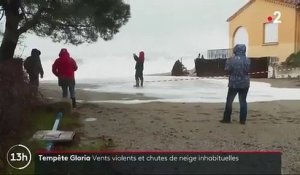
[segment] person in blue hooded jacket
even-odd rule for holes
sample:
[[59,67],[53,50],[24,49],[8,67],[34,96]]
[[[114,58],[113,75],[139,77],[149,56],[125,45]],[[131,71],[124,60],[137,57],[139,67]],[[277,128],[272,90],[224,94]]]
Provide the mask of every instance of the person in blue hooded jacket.
[[224,123],[231,123],[232,104],[234,100],[236,95],[238,94],[239,98],[240,108],[240,121],[241,125],[246,123],[247,113],[247,102],[246,100],[248,92],[250,85],[250,77],[249,73],[250,69],[250,59],[246,57],[246,46],[242,44],[237,44],[234,48],[233,50],[234,56],[230,58],[226,61],[225,70],[229,72],[229,78],[228,91],[225,109],[223,119],[219,122]]

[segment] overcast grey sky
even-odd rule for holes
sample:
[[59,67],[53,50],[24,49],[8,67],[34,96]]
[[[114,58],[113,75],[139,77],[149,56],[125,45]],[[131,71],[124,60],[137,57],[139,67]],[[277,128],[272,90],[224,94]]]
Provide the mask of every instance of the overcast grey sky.
[[[112,68],[103,68],[113,66],[120,67],[124,66],[125,60],[128,60],[128,69],[132,70],[132,53],[144,50],[146,58],[150,66],[145,65],[145,73],[161,72],[166,70],[170,70],[170,66],[162,68],[161,65],[155,66],[160,63],[163,64],[168,60],[168,64],[173,63],[182,56],[188,68],[192,68],[193,64],[193,60],[199,52],[204,53],[209,49],[213,49],[228,48],[228,24],[226,21],[230,16],[249,0],[124,0],[131,4],[131,17],[126,25],[122,27],[119,33],[115,36],[113,40],[107,42],[100,40],[96,43],[92,44],[85,44],[77,46],[66,45],[52,42],[51,39],[43,38],[29,35],[23,40],[26,47],[22,55],[24,57],[29,55],[32,48],[39,48],[42,52],[42,58],[45,65],[53,61],[57,56],[60,48],[64,47],[68,48],[74,58],[78,59],[82,65],[90,63],[93,63],[94,70],[102,70],[107,71]],[[17,50],[17,54],[22,53],[23,47]],[[98,65],[103,67],[96,67]]]

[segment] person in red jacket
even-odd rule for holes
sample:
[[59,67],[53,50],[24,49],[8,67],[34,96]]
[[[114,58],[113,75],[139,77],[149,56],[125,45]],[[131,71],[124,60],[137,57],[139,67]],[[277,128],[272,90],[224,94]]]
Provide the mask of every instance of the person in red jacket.
[[[135,87],[139,87],[139,86],[143,87],[143,83],[144,79],[143,77],[144,63],[145,58],[144,53],[142,50],[140,53],[139,51],[139,56],[138,56],[135,54],[133,54],[134,60],[136,61],[135,70],[136,68],[135,77],[136,81],[136,85],[133,86]],[[141,82],[140,86],[139,83],[139,82]]]
[[58,83],[60,87],[61,85],[62,90],[62,94],[63,98],[67,98],[68,96],[68,89],[69,89],[71,100],[72,98],[72,104],[73,108],[76,108],[75,88],[75,78],[74,73],[77,69],[78,68],[76,63],[74,59],[70,57],[70,55],[67,50],[68,49],[62,48],[59,54],[59,58],[57,58],[52,66],[52,71],[54,75],[58,77]]

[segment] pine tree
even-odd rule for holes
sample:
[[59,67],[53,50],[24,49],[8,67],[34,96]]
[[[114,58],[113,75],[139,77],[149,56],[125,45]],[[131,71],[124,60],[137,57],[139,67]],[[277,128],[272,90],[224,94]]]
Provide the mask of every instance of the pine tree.
[[126,23],[130,17],[130,6],[121,0],[0,0],[0,9],[6,18],[5,31],[4,31],[2,43],[0,49],[0,61],[8,60],[13,58],[14,52],[19,39],[21,35],[28,32],[32,32],[42,37],[51,37],[54,42],[60,42],[62,41],[76,45],[81,44],[85,42],[89,43],[96,42],[99,37],[105,40],[109,40],[113,38],[114,34],[118,33],[120,28]]

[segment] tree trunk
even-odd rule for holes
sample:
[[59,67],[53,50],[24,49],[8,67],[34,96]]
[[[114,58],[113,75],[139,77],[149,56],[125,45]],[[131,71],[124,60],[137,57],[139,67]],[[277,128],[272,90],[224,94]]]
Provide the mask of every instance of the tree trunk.
[[4,61],[9,60],[13,58],[14,53],[18,40],[18,36],[11,34],[6,34],[12,32],[5,32],[4,35],[0,49],[0,63]]
[[15,49],[17,45],[19,37],[18,28],[19,22],[21,18],[21,17],[18,10],[19,8],[19,1],[17,0],[13,1],[11,1],[11,3],[6,6],[5,11],[6,19],[5,30],[3,38],[0,49],[0,62],[4,62],[2,61],[13,59]]

